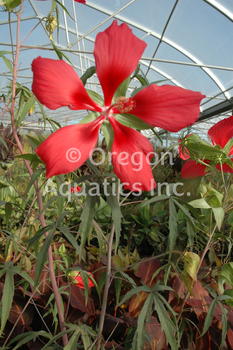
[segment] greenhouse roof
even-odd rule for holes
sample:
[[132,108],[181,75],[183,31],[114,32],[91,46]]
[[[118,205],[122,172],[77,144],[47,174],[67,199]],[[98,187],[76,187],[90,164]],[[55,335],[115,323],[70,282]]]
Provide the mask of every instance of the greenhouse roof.
[[[60,0],[61,5],[65,6],[70,15],[59,5],[59,35],[55,29],[53,36],[57,48],[63,52],[73,64],[79,76],[83,75],[86,69],[95,65],[93,54],[94,44],[97,33],[106,29],[115,18],[120,23],[126,22],[137,37],[145,41],[147,46],[140,61],[141,74],[145,75],[149,82],[158,82],[158,85],[169,84],[200,92],[207,97],[202,100],[200,117],[197,123],[187,130],[205,135],[208,129],[219,120],[232,115],[233,97],[233,0],[227,0],[120,0],[86,0],[86,5],[70,0]],[[51,10],[52,1],[25,0],[23,10],[20,32],[20,43],[27,37],[23,44],[19,59],[20,64],[17,81],[31,89],[32,76],[31,67],[32,60],[39,56],[58,59],[46,29],[46,17]],[[88,112],[84,111],[72,111],[66,107],[53,111],[45,109],[48,116],[63,125],[78,123]],[[8,12],[1,11],[0,16],[0,37],[1,51],[10,51],[12,47],[9,26]],[[7,94],[9,84],[11,80],[11,74],[4,61],[0,58],[0,95]],[[93,75],[88,81],[86,87],[98,93],[102,93],[97,77]],[[38,117],[33,113],[27,120],[26,128],[38,127]],[[11,14],[12,35],[15,49],[16,33],[16,16]],[[129,94],[140,84],[134,79],[129,86]],[[9,123],[9,116],[7,112],[0,117],[2,122]],[[149,137],[153,135],[150,130],[143,133]],[[27,38],[28,33],[37,25],[37,26]],[[154,128],[162,134],[164,131]],[[5,107],[1,102],[0,107]]]

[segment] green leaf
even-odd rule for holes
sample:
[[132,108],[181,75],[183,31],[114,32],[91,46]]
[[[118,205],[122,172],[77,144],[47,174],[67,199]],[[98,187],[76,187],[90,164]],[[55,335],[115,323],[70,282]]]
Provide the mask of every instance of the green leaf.
[[220,307],[222,311],[222,325],[223,323],[222,332],[222,341],[220,345],[220,349],[221,349],[226,338],[228,331],[229,327],[227,318],[227,314],[226,310],[223,306],[222,303],[217,300],[218,304]]
[[225,216],[224,209],[221,207],[217,208],[212,208],[213,213],[217,224],[219,230],[220,230]]
[[121,211],[117,197],[117,196],[112,193],[112,188],[109,184],[108,188],[108,192],[110,187],[110,192],[108,196],[106,196],[107,198],[107,202],[109,205],[111,209],[112,213],[112,218],[114,223],[115,233],[116,238],[115,241],[115,253],[117,250],[118,244],[119,244],[121,228],[121,220],[122,216]]
[[14,266],[13,265],[12,270],[14,273],[19,275],[30,284],[33,286],[34,286],[34,281],[25,271],[21,271],[23,270],[18,266]]
[[34,151],[40,146],[41,142],[33,137],[28,135],[26,135]]
[[233,289],[233,263],[229,262],[231,263],[224,264],[221,268],[221,272],[219,278],[220,276],[225,278],[232,287]]
[[78,328],[74,333],[70,339],[68,344],[64,347],[64,350],[76,350],[77,348],[77,343],[81,333],[81,330],[79,326]]
[[60,226],[58,228],[64,235],[71,244],[75,249],[79,255],[80,256],[81,256],[81,252],[80,247],[77,242],[73,235],[70,232],[66,227]]
[[14,292],[14,273],[10,267],[6,272],[6,274],[3,291],[2,302],[1,324],[0,334],[2,334],[4,329],[9,315],[13,300]]
[[33,340],[35,344],[36,341],[36,338],[39,337],[46,337],[50,339],[51,339],[51,336],[47,333],[44,331],[40,331],[36,332],[32,331],[31,332],[27,332],[19,335],[12,340],[8,345],[10,345],[13,343],[14,343],[22,338],[24,338],[20,341],[16,343],[18,344],[13,348],[13,350],[17,350],[19,348],[23,345],[26,344],[32,340]]
[[152,309],[153,297],[153,295],[154,294],[150,293],[146,300],[140,313],[138,317],[138,322],[136,331],[134,337],[132,345],[132,349],[142,350],[143,346],[145,339],[145,323],[147,323],[150,321]]
[[151,288],[144,284],[144,285],[139,287],[135,287],[126,293],[125,295],[120,302],[121,303],[117,306],[120,306],[126,302],[126,301],[130,299],[136,294],[137,294],[141,292],[145,292],[150,293],[152,292]]
[[92,222],[94,218],[95,214],[95,203],[96,205],[98,199],[97,198],[96,196],[91,196],[89,192],[90,191],[87,191],[87,195],[82,213],[80,218],[81,222],[80,229],[79,229],[81,237],[81,244],[80,249],[81,253],[82,251],[88,235],[91,229],[93,224]]
[[74,21],[74,20],[69,13],[65,6],[57,0],[55,0],[56,2],[57,3],[61,6],[63,10],[67,13],[70,18]]
[[5,205],[5,218],[7,227],[9,224],[9,220],[12,212],[12,208],[7,202]]
[[206,209],[207,209],[211,208],[209,204],[206,202],[204,198],[200,199],[197,199],[190,202],[188,204],[195,208]]
[[146,205],[150,203],[153,203],[166,200],[171,198],[171,197],[166,195],[162,195],[160,196],[156,196],[150,199],[144,203],[141,204],[142,208],[145,204]]
[[52,242],[54,235],[56,231],[56,228],[52,228],[45,240],[40,251],[37,256],[37,261],[35,273],[34,283],[35,287],[37,286],[41,272],[42,272],[44,266],[47,259],[48,250]]
[[21,158],[34,162],[34,161],[37,162],[44,164],[36,154],[21,154],[23,155],[14,156],[14,158]]
[[33,96],[35,95],[31,96],[25,104],[21,114],[19,118],[17,119],[15,125],[16,123],[16,127],[18,127],[22,124],[21,123],[24,119],[26,115],[30,110],[35,103],[35,96]]
[[44,171],[43,166],[41,169],[41,167],[38,169],[33,173],[29,183],[26,190],[26,193],[29,192],[29,191],[31,187],[34,183],[40,176]]
[[101,106],[104,106],[104,102],[102,98],[99,94],[94,91],[87,89],[86,90],[88,94],[94,102],[95,102]]
[[[12,65],[9,59],[6,58],[3,53],[4,53],[4,51],[0,51],[0,58],[1,56],[4,61],[7,67],[10,71],[13,76],[14,74],[13,70]],[[5,53],[9,53],[7,52],[5,51]]]
[[112,103],[114,103],[115,99],[119,97],[123,97],[127,95],[126,94],[130,81],[131,77],[130,75],[124,82],[120,84],[120,85],[115,92],[112,100]]
[[200,256],[192,252],[186,252],[184,258],[183,257],[184,263],[184,271],[183,271],[187,276],[188,277],[190,276],[192,279],[196,281],[197,279],[196,273],[200,262]]
[[151,129],[151,125],[148,124],[139,118],[133,115],[129,114],[114,114],[114,118],[120,123],[128,127],[130,127],[138,130]]
[[56,45],[55,44],[53,40],[51,40],[51,41],[53,48],[57,55],[60,60],[64,59],[63,58],[63,57],[74,67],[72,63],[68,57],[68,56],[65,55],[64,52],[60,51]]
[[230,139],[227,143],[223,149],[223,150],[227,156],[228,154],[229,156],[229,153],[231,149],[233,146],[233,139]]
[[4,145],[7,150],[8,150],[8,147],[4,139],[0,136],[0,142]]
[[94,66],[90,66],[92,67],[89,67],[86,71],[80,78],[82,81],[84,86],[86,85],[87,79],[88,79],[93,76],[96,72],[96,67]]
[[43,105],[37,100],[39,99],[36,99],[37,104],[38,104],[41,111],[42,117],[43,115],[44,125],[44,129],[46,126],[46,118],[47,120],[46,114],[45,114]]
[[80,124],[84,124],[89,123],[95,120],[96,118],[97,120],[98,114],[99,113],[93,112],[89,114],[82,119],[79,123]]
[[177,214],[175,206],[172,198],[170,198],[169,201],[169,231],[168,246],[168,250],[173,250],[178,236],[177,221]]
[[103,132],[106,142],[108,149],[109,152],[111,152],[112,146],[114,139],[114,131],[109,121],[105,119],[101,126],[101,131]]
[[177,350],[178,348],[178,346],[175,338],[174,335],[177,330],[174,324],[168,314],[168,313],[160,299],[156,294],[153,294],[154,305],[156,312],[157,310],[159,320],[161,324],[162,330],[164,330],[166,337],[167,340],[170,345],[172,350]]

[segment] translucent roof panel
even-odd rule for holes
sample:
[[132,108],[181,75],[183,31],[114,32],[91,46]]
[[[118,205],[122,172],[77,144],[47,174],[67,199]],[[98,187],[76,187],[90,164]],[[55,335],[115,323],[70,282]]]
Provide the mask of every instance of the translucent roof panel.
[[[83,74],[87,68],[95,65],[93,53],[95,38],[98,32],[103,31],[116,19],[120,23],[127,23],[135,35],[146,42],[147,46],[141,59],[141,70],[150,82],[158,82],[158,85],[169,84],[200,92],[207,97],[202,101],[200,119],[191,129],[203,134],[211,127],[215,120],[231,115],[233,106],[233,0],[162,0],[98,0],[86,0],[86,5],[78,3],[73,0],[59,0],[65,6],[70,15],[59,5],[59,36],[56,29],[53,36],[56,45],[68,58],[73,64],[79,76]],[[20,67],[18,73],[18,82],[23,84],[30,89],[32,81],[31,64],[34,58],[40,56],[49,58],[58,59],[45,27],[46,18],[51,10],[52,1],[24,0],[20,29],[20,43],[26,38],[19,56]],[[47,115],[63,125],[77,123],[86,115],[88,111],[72,111],[67,108],[62,108],[55,111],[46,110]],[[0,11],[0,51],[11,51],[12,46],[7,12]],[[0,57],[0,96],[7,93],[12,78],[9,70]],[[86,88],[102,93],[97,77],[93,75],[87,82]],[[14,49],[16,42],[16,16],[11,13],[11,25]],[[34,126],[42,127],[36,115],[32,115],[28,120],[26,127],[30,127],[31,122]],[[140,84],[134,79],[129,86],[128,95]],[[9,123],[9,115],[5,112],[1,117],[0,122]],[[151,131],[143,131],[146,136],[151,137]],[[27,34],[36,27],[28,37]],[[0,107],[3,108],[3,104],[0,100]],[[11,58],[10,54],[5,57]]]

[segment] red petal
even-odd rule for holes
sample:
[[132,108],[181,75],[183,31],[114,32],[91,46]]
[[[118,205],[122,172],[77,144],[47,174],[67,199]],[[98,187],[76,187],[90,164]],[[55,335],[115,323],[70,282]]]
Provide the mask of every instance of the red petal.
[[96,72],[103,90],[105,101],[105,105],[108,106],[111,104],[114,93],[120,84],[129,77],[129,76],[136,68],[139,60],[146,47],[146,43],[139,39],[134,35],[132,34],[132,30],[125,23],[118,26],[116,19],[110,27],[103,32],[97,34],[94,51],[94,55],[96,63]]
[[123,125],[116,121],[113,117],[109,117],[109,120],[114,130],[114,139],[111,154],[112,152],[112,158],[114,169],[114,171],[124,185],[124,188],[133,191],[138,191],[142,190],[147,191],[151,191],[156,186],[149,162],[153,156],[153,148],[149,141],[142,135],[138,132]]
[[88,158],[91,150],[95,147],[100,127],[105,118],[103,115],[91,123],[66,126],[60,129],[50,136],[37,148],[36,152],[46,165],[46,178],[50,177],[54,175],[58,175],[74,171],[76,169],[84,163]]
[[[193,160],[190,160],[186,162],[183,167],[181,173],[182,178],[196,178],[202,176],[203,176],[207,173],[205,165],[198,163],[197,162]],[[204,161],[208,164],[209,161]]]
[[199,117],[200,107],[200,101],[205,97],[199,92],[195,92],[178,87],[166,85],[160,86],[153,84],[136,93],[133,99],[136,103],[136,107],[131,110],[130,113],[138,117],[154,127],[159,127],[172,132],[177,132],[186,127],[194,123]]
[[[214,145],[217,144],[224,148],[227,143],[233,136],[233,116],[226,118],[217,123],[212,127],[209,129],[208,134],[210,137]],[[233,147],[232,147],[229,154],[233,154]]]
[[84,0],[74,0],[77,2],[84,4],[86,4],[86,1]]
[[79,110],[84,109],[92,110],[101,112],[102,108],[95,103],[88,95],[81,80],[71,66],[62,60],[56,60],[38,57],[32,63],[33,78],[32,91],[40,102],[47,107],[52,110],[56,109],[63,106],[67,106],[71,109]]
[[[233,168],[232,168],[227,164],[226,163],[222,165],[223,171],[225,173],[233,173]],[[220,164],[217,164],[216,167],[219,171],[221,171],[221,167]],[[233,159],[232,160],[233,162]]]

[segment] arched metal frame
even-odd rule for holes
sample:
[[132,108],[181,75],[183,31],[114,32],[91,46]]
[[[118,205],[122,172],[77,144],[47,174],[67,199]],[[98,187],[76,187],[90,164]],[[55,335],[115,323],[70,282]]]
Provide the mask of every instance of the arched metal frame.
[[[233,71],[233,67],[215,66],[205,64],[183,47],[166,37],[166,29],[174,13],[179,0],[176,0],[165,24],[161,34],[156,32],[136,23],[132,19],[123,17],[121,13],[125,8],[127,8],[138,0],[132,0],[113,13],[98,5],[102,2],[97,1],[93,4],[87,2],[86,6],[107,16],[104,20],[85,33],[80,33],[78,26],[78,18],[76,17],[75,4],[74,0],[72,0],[73,17],[75,21],[75,30],[70,28],[66,12],[60,9],[63,13],[64,23],[60,25],[60,29],[64,30],[66,38],[66,45],[58,44],[57,45],[61,51],[68,52],[78,56],[80,62],[80,66],[76,67],[82,74],[90,65],[94,65],[94,58],[89,56],[93,53],[85,49],[85,41],[94,42],[90,34],[100,28],[111,19],[115,19],[127,23],[130,27],[138,29],[144,34],[142,39],[148,36],[158,39],[158,43],[151,57],[142,57],[140,61],[145,70],[145,75],[152,71],[169,80],[175,85],[186,88],[175,76],[175,78],[166,72],[166,69],[161,69],[155,66],[156,61],[168,64],[175,64],[195,67],[199,67],[217,86],[219,93],[212,96],[208,96],[203,102],[200,110],[205,113],[205,105],[211,101],[215,101],[216,106],[222,101],[229,101],[230,107],[232,103],[232,92],[233,86],[227,88],[211,69],[215,69],[229,71]],[[156,54],[162,42],[168,45],[179,52],[187,58],[189,62],[161,59],[156,58]],[[58,111],[46,111],[49,117],[54,118],[63,125],[67,122],[67,114],[70,114],[70,120],[74,120],[78,114],[79,119],[86,115],[86,111],[71,111],[63,108]],[[233,23],[233,14],[221,4],[221,0],[202,0],[207,4],[211,6]],[[45,22],[37,9],[40,1],[30,0],[29,1],[36,15],[32,16],[22,16],[22,21],[28,21],[35,19],[41,21],[41,25],[45,30]],[[31,78],[30,67],[22,69],[19,69],[19,73],[18,77],[24,79],[24,83],[30,82]],[[95,77],[88,81],[88,88],[101,92],[101,90]],[[202,133],[208,126],[208,114],[204,123],[198,123],[192,127]],[[0,61],[0,75],[6,78],[10,76],[10,72],[6,68]],[[216,116],[220,119],[232,113],[227,111],[218,114],[218,108],[216,108]],[[42,46],[37,45],[37,48],[46,49],[52,49],[50,42]],[[3,79],[0,86],[0,91],[5,91],[7,81]],[[71,43],[69,34],[75,35],[77,39]],[[36,46],[25,45],[23,50],[29,50]],[[6,42],[0,42],[0,46],[11,46],[11,44]],[[151,137],[152,135],[150,131],[143,131],[146,136]],[[0,21],[0,30],[2,25],[7,24],[7,21]],[[61,0],[61,3],[65,6],[67,0]],[[77,44],[78,50],[72,48]],[[133,85],[129,88],[133,89],[135,85],[133,81]],[[213,114],[209,117],[213,118]]]

